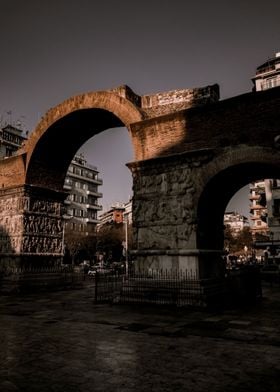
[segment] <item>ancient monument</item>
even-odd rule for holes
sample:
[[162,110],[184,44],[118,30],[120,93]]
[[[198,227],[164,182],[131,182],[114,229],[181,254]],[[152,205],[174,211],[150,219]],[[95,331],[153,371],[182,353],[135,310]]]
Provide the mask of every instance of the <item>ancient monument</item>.
[[230,198],[243,186],[257,178],[279,178],[280,160],[279,144],[280,88],[259,92],[253,92],[220,101],[218,84],[202,88],[172,91],[153,95],[139,96],[126,86],[113,89],[74,96],[47,112],[17,155],[0,161],[0,246],[1,266],[55,265],[60,261],[63,250],[63,202],[66,197],[63,187],[66,171],[76,151],[91,137],[109,128],[125,126],[129,133],[134,151],[134,162],[128,163],[133,179],[133,199],[134,253],[139,268],[182,270],[193,271],[202,279],[219,277],[221,256],[223,249],[223,215]]

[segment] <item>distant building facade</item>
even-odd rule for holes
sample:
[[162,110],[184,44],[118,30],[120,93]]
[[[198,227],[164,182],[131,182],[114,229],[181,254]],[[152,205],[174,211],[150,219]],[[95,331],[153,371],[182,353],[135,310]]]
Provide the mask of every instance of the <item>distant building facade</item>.
[[23,130],[20,129],[8,124],[2,128],[0,128],[0,158],[3,158],[11,156],[19,149],[27,138],[24,134]]
[[224,225],[230,227],[233,235],[238,235],[245,227],[249,227],[249,219],[246,217],[236,212],[226,212],[224,215]]
[[100,213],[98,227],[100,227],[108,223],[124,223],[125,220],[129,224],[133,223],[132,222],[132,200],[130,200],[126,203],[116,203],[112,205],[110,209],[101,214]]
[[255,76],[252,79],[254,86],[254,90],[259,91],[266,90],[275,87],[280,86],[280,52],[275,54],[275,57],[269,59],[261,65],[257,67]]
[[266,186],[266,190],[267,212],[267,223],[268,225],[270,238],[274,241],[280,242],[280,180],[274,179],[265,179]]
[[253,238],[256,238],[256,234],[268,235],[269,230],[267,222],[267,206],[265,184],[265,180],[261,180],[253,182],[249,185],[250,194],[249,196],[250,202],[250,218],[252,223],[251,228]]
[[104,182],[98,176],[99,173],[96,167],[88,164],[85,158],[81,155],[76,155],[73,159],[68,169],[66,179],[65,177],[64,189],[70,193],[65,202],[66,209],[65,222],[65,230],[87,235],[96,231],[96,226],[99,221],[97,215],[98,211],[102,210],[102,206],[98,202],[102,195],[99,191],[99,187]]
[[[276,179],[263,179],[253,184],[251,197],[255,199],[255,204],[252,204],[253,212],[252,219],[254,224],[252,228],[256,234],[257,231],[265,234],[270,237],[271,241],[280,241],[280,181]],[[269,58],[266,62],[257,67],[255,76],[252,79],[254,86],[256,92],[265,90],[280,86],[280,52],[277,52],[273,58]]]

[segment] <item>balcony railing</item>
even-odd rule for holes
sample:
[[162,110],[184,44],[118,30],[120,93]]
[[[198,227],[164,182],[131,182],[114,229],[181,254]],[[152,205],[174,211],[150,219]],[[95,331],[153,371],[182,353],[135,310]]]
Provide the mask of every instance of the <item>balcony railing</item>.
[[86,208],[88,209],[101,210],[102,210],[102,206],[97,204],[86,204]]
[[71,177],[83,180],[84,181],[93,183],[98,185],[102,185],[103,184],[103,180],[99,178],[94,178],[96,179],[87,176],[74,173],[69,173],[68,176]]
[[87,218],[84,220],[88,223],[93,223],[98,224],[99,222],[100,221],[96,218]]
[[91,190],[88,190],[87,193],[87,195],[90,195],[100,198],[104,195],[103,194],[99,192]]
[[72,188],[71,184],[67,183],[64,183],[63,188],[66,190],[71,190]]
[[278,78],[273,78],[265,80],[262,83],[262,90],[264,90],[280,86],[280,77],[276,77]]

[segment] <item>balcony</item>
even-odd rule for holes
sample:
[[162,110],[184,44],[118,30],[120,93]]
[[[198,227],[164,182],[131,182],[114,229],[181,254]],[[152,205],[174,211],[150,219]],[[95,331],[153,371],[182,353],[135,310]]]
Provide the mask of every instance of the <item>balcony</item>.
[[249,199],[252,200],[259,200],[260,199],[260,195],[255,195],[249,194]]
[[70,184],[64,183],[63,188],[66,190],[71,190],[72,188],[72,186]]
[[73,215],[65,214],[64,214],[62,218],[65,220],[68,220],[73,219]]
[[104,195],[102,193],[95,191],[88,190],[86,193],[88,194],[86,195],[90,195],[100,198]]
[[250,206],[250,211],[258,210],[262,209],[260,210],[267,209],[265,207],[258,204]]
[[84,220],[88,223],[92,223],[97,224],[99,223],[99,220],[96,218],[87,218]]
[[84,182],[89,182],[97,185],[101,185],[103,184],[103,180],[98,178],[94,179],[84,175],[80,175],[75,173],[68,173],[67,176],[78,179],[82,180]]
[[102,210],[102,206],[101,205],[93,204],[86,204],[86,208],[88,209],[101,210]]

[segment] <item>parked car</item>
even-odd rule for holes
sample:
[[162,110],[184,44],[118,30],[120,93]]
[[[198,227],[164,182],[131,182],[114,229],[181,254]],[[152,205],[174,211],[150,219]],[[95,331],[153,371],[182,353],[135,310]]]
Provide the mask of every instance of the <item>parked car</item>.
[[102,267],[98,266],[94,266],[90,268],[88,272],[88,275],[93,276],[94,276],[98,273],[99,274],[107,274],[112,272],[112,269],[110,268]]

